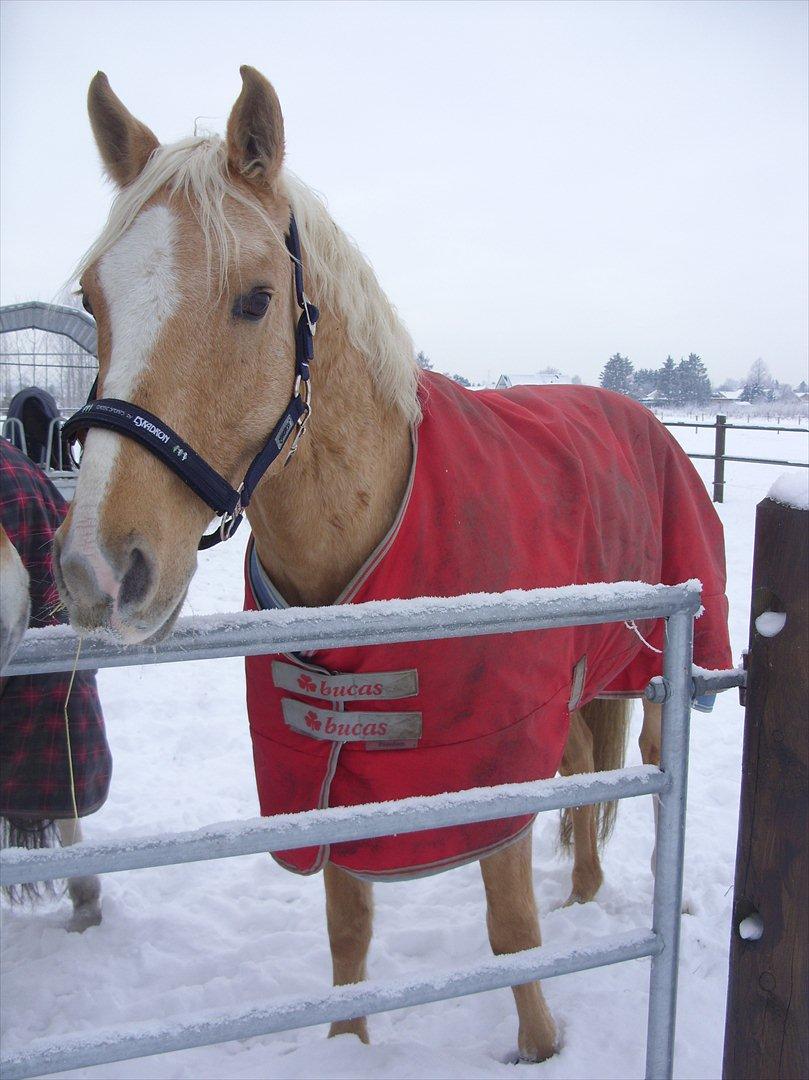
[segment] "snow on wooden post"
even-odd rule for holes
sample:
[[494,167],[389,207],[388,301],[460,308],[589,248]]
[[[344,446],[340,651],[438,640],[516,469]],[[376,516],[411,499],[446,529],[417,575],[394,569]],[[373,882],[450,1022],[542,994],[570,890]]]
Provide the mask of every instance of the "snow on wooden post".
[[740,816],[735,881],[723,1071],[724,1080],[776,1080],[809,1076],[809,925],[806,912],[806,884],[809,879],[809,575],[809,488],[806,478],[788,474],[780,479],[757,508]]

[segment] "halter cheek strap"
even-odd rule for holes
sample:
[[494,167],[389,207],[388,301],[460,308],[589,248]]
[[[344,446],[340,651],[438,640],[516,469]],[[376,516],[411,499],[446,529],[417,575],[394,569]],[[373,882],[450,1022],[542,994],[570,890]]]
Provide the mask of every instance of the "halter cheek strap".
[[305,296],[298,229],[293,214],[285,241],[293,266],[296,300],[301,312],[295,331],[295,379],[292,397],[262,448],[250,464],[241,485],[236,489],[197,453],[194,448],[157,416],[129,402],[116,399],[95,399],[97,380],[91,389],[88,402],[65,423],[62,434],[70,441],[75,441],[89,427],[99,427],[114,431],[138,442],[168,467],[221,518],[219,529],[202,537],[198,548],[206,549],[230,537],[237,529],[258,483],[269,467],[282,452],[294,431],[294,438],[286,459],[287,464],[296,450],[311,411],[310,364],[314,355],[314,334],[319,311]]

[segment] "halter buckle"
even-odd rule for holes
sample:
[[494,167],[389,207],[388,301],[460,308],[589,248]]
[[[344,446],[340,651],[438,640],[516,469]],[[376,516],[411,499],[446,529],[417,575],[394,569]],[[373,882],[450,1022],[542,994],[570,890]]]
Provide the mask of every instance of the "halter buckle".
[[242,483],[237,490],[239,497],[232,511],[223,515],[220,524],[219,532],[222,541],[229,539],[235,530],[241,518],[243,511],[241,499],[244,483]]
[[[288,453],[283,466],[286,467],[298,448],[299,442],[306,430],[307,423],[312,411],[311,401],[312,395],[312,390],[310,381],[303,381],[299,374],[296,379],[295,388],[295,394],[302,397],[304,411],[297,421],[296,425],[297,429]],[[305,386],[305,396],[300,394],[300,389]]]
[[316,331],[316,322],[311,319],[309,308],[310,308],[310,302],[304,291],[302,294],[302,308],[312,337],[314,338]]

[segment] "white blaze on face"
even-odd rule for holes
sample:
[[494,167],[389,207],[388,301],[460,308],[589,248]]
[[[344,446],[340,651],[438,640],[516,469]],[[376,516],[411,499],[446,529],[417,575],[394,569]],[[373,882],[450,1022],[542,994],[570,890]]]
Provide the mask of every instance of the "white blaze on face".
[[[111,344],[110,362],[103,386],[104,397],[129,400],[146,370],[162,329],[176,310],[180,300],[175,254],[177,235],[177,219],[168,207],[159,204],[142,212],[127,231],[99,261],[97,276],[108,310]],[[77,546],[93,563],[101,586],[113,596],[117,593],[111,570],[100,556],[96,544],[99,515],[123,436],[93,427],[87,434],[74,504],[70,543]]]

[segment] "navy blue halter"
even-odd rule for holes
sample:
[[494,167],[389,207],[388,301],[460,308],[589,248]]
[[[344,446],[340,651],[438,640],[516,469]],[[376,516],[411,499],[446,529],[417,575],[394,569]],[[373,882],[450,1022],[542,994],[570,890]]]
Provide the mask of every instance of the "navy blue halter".
[[296,299],[301,312],[295,331],[295,379],[292,397],[261,450],[252,461],[240,486],[235,488],[215,470],[184,440],[157,416],[132,403],[116,399],[95,399],[97,381],[91,389],[87,403],[64,424],[63,435],[72,442],[80,432],[92,427],[110,429],[137,441],[180,477],[222,520],[218,529],[200,538],[199,549],[206,549],[230,537],[237,529],[258,483],[268,468],[282,452],[293,432],[295,436],[287,458],[287,463],[295,451],[310,414],[310,364],[314,355],[314,333],[319,311],[305,296],[299,235],[293,214],[285,241],[293,265]]

